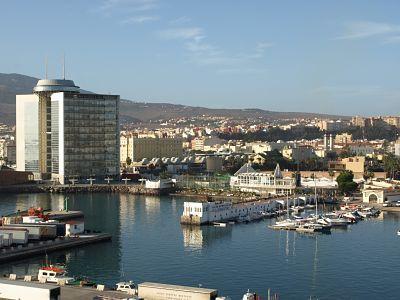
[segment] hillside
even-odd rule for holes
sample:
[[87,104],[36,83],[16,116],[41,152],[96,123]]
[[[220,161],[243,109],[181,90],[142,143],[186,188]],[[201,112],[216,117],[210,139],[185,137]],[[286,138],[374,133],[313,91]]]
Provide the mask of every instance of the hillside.
[[[163,103],[151,103],[135,102],[128,100],[121,100],[120,115],[121,122],[145,122],[154,121],[162,119],[166,120],[179,117],[192,117],[204,115],[215,116],[224,116],[238,119],[253,118],[262,118],[272,120],[301,117],[338,117],[314,113],[292,112],[276,112],[259,109],[215,109]],[[15,124],[15,94],[26,94],[31,93],[38,80],[37,78],[27,76],[19,74],[4,74],[0,73],[0,122],[11,125]]]

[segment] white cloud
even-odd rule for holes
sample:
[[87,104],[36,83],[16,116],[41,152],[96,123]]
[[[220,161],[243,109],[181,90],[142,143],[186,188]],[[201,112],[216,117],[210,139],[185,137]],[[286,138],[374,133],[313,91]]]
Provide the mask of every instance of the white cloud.
[[150,22],[154,21],[159,20],[159,17],[157,16],[135,16],[131,17],[121,21],[120,23],[124,25],[127,24],[141,24]]
[[159,7],[158,0],[104,0],[101,5],[97,9],[97,11],[105,14],[110,15],[114,13],[139,12],[153,10]]
[[384,43],[387,44],[400,43],[400,35],[395,35],[397,36],[393,36],[387,37],[384,41]]
[[400,33],[400,26],[392,24],[384,23],[373,22],[369,22],[363,21],[365,22],[353,22],[346,25],[346,29],[343,35],[337,37],[334,39],[341,40],[351,40],[368,38],[372,37],[394,35],[392,34]]
[[256,75],[261,74],[265,74],[267,71],[267,69],[257,68],[228,68],[224,69],[221,69],[217,70],[217,73],[220,74],[232,74],[249,75],[254,74]]
[[161,38],[169,40],[177,39],[190,40],[194,40],[198,41],[204,38],[203,32],[202,28],[196,27],[183,27],[179,28],[172,28],[160,31],[158,33]]
[[170,21],[169,23],[172,25],[182,24],[190,22],[191,20],[190,18],[186,16],[182,16],[182,17],[177,18]]

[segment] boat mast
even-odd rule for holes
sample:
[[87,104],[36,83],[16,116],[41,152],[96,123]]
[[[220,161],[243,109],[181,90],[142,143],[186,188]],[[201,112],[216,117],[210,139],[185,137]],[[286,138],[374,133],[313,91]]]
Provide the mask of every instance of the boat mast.
[[314,183],[315,187],[314,191],[315,205],[315,215],[317,221],[318,212],[317,203],[318,205],[317,200],[317,188],[316,181],[315,172],[314,175]]
[[289,202],[288,191],[286,192],[287,196],[287,219],[289,219],[290,218],[289,213]]

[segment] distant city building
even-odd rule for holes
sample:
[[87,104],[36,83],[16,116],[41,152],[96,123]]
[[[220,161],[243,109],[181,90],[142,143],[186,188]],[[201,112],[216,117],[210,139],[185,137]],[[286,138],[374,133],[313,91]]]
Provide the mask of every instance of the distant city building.
[[356,116],[354,117],[352,117],[351,122],[352,125],[355,126],[361,127],[365,127],[366,123],[366,119],[364,117]]
[[355,174],[359,175],[363,175],[365,170],[365,157],[361,156],[358,156],[354,157],[350,157],[335,161],[330,161],[328,164],[328,169],[334,171],[342,171],[346,170],[351,171]]
[[323,146],[325,151],[332,151],[334,147],[334,143],[333,136],[332,134],[328,135],[329,134],[324,134],[324,146]]
[[348,123],[340,120],[335,121],[331,120],[321,120],[317,125],[320,129],[321,130],[329,132],[334,131],[340,131],[348,127]]
[[394,152],[396,156],[400,156],[400,140],[397,140],[394,145]]
[[205,140],[206,139],[197,137],[198,138],[194,138],[191,142],[191,149],[195,151],[204,151],[204,146]]
[[389,125],[396,126],[394,127],[400,128],[400,117],[394,116],[383,117],[384,122],[385,122]]
[[105,95],[83,92],[70,80],[59,79],[51,80],[45,79],[38,82],[34,89],[34,95],[17,95],[16,149],[17,157],[17,170],[24,171],[32,171],[36,178],[51,179],[62,184],[66,183],[70,177],[86,178],[90,176],[100,177],[109,176],[119,176],[119,96],[111,95]]
[[352,134],[346,133],[341,133],[343,134],[338,134],[336,135],[334,140],[335,144],[344,144],[346,145],[353,142],[352,138]]
[[8,140],[5,146],[4,152],[4,156],[6,159],[8,164],[12,165],[16,163],[16,145],[15,140]]
[[305,161],[315,157],[314,149],[310,146],[297,146],[295,147],[287,147],[282,150],[282,156],[286,158],[294,161],[297,162]]
[[138,138],[131,135],[121,135],[120,156],[120,160],[122,164],[126,163],[128,157],[133,161],[140,161],[145,158],[149,159],[156,158],[161,158],[165,157],[169,158],[176,157],[182,157],[183,153],[183,138]]

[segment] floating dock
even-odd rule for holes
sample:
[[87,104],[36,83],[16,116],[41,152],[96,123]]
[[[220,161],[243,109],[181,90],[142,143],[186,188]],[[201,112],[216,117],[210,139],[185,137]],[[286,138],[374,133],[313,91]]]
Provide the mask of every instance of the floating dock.
[[88,234],[86,235],[81,235],[77,237],[73,237],[57,238],[54,240],[43,241],[35,243],[30,243],[24,246],[20,245],[16,247],[5,248],[0,250],[0,263],[8,262],[14,260],[21,259],[37,255],[43,255],[50,252],[62,250],[75,247],[87,245],[99,242],[107,241],[111,241],[111,235],[107,234]]

